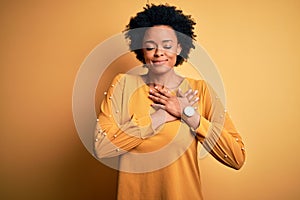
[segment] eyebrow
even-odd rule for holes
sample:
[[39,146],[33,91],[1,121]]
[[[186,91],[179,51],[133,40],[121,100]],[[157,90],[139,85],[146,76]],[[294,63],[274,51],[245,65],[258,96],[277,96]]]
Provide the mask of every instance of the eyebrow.
[[[173,42],[173,40],[169,39],[167,40],[163,40],[162,42],[164,43],[169,42]],[[152,40],[148,40],[143,43],[152,43],[157,44]]]

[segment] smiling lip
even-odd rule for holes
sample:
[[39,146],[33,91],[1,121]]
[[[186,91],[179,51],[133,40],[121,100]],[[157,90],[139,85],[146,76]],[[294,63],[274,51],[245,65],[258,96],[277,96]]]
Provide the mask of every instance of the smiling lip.
[[161,65],[166,63],[168,61],[166,60],[154,60],[151,62],[155,65]]

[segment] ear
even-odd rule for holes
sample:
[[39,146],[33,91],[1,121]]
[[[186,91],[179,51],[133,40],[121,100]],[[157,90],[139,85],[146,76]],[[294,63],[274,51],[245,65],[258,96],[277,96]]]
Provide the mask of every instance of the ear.
[[179,42],[177,45],[177,53],[176,51],[177,55],[181,55],[180,54],[182,50],[182,48]]

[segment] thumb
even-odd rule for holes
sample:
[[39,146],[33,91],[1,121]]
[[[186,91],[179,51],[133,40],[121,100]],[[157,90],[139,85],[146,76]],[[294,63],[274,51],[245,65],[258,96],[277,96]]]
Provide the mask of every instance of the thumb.
[[152,107],[156,110],[162,109],[165,110],[165,106],[160,104],[151,104]]
[[177,96],[180,97],[184,97],[184,95],[181,89],[179,88],[177,91]]

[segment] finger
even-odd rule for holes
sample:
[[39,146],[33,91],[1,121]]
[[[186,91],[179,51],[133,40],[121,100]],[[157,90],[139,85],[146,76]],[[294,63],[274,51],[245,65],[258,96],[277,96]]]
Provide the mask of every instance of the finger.
[[165,110],[165,106],[161,104],[151,104],[152,107],[156,110],[161,109]]
[[171,92],[166,88],[161,88],[163,89],[159,89],[159,92],[166,97],[169,98],[172,96]]
[[177,90],[177,96],[180,97],[184,97],[185,96],[180,88]]
[[149,94],[148,97],[155,102],[158,103],[165,105],[166,104],[166,100],[165,100],[162,98]]
[[198,90],[194,90],[196,91],[192,91],[190,94],[190,95],[195,96],[198,94]]
[[191,101],[190,102],[191,105],[193,105],[197,103],[199,99],[199,97],[197,97]]
[[190,89],[184,93],[184,96],[187,97],[193,93],[192,89]]
[[150,89],[149,92],[151,95],[162,99],[166,101],[167,99],[168,101],[168,97],[163,94],[162,94],[158,92],[156,92]]
[[196,91],[192,91],[187,94],[187,96],[186,96],[189,101],[190,101],[198,94],[198,90],[194,90]]
[[190,94],[185,97],[189,100],[187,101],[192,101],[190,100],[194,99],[194,97],[195,97],[193,93]]
[[152,92],[159,92],[158,89],[159,89],[158,86],[156,86],[152,88],[151,87],[149,91]]

